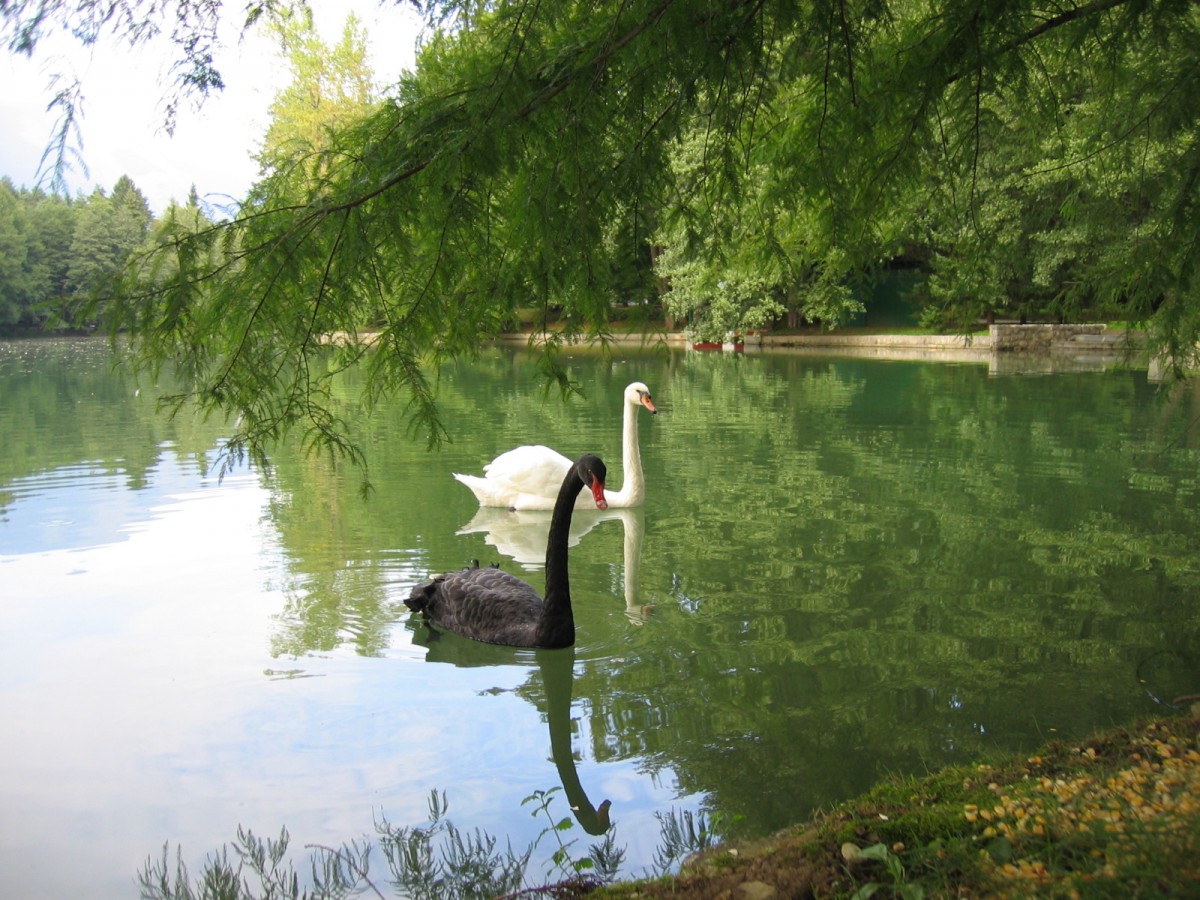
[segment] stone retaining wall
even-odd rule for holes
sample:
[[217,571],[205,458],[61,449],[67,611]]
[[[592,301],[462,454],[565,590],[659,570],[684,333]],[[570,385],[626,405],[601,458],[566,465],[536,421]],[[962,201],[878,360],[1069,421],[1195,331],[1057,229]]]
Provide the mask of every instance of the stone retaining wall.
[[995,352],[1013,352],[1044,353],[1058,351],[1086,351],[1111,352],[1123,346],[1126,340],[1125,333],[1108,333],[1104,324],[1045,325],[996,324],[988,327]]
[[952,351],[960,350],[989,351],[994,349],[992,336],[930,335],[896,334],[892,335],[846,333],[834,331],[799,335],[773,335],[768,332],[761,335],[746,336],[746,347],[761,346],[765,348],[776,347],[802,347],[836,349],[857,348],[884,349],[902,349]]
[[[1076,368],[1093,369],[1128,358],[1130,349],[1137,351],[1144,343],[1140,334],[1121,331],[1110,331],[1102,324],[1054,325],[997,324],[990,326],[988,334],[969,336],[957,335],[861,334],[851,331],[843,332],[796,334],[773,334],[768,331],[749,333],[738,348],[750,352],[778,350],[790,352],[835,353],[892,359],[918,359],[986,362],[995,370],[1024,371],[1034,359],[1039,371]],[[610,336],[610,343],[646,347],[660,346],[692,347],[685,334],[675,333],[619,334]],[[503,335],[499,340],[508,343],[528,343],[529,334]]]

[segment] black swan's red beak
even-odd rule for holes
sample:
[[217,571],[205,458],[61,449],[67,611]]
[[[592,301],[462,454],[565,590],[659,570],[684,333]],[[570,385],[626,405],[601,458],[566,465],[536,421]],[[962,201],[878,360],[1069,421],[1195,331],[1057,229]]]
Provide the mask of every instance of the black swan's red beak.
[[603,510],[607,509],[608,504],[604,496],[604,481],[594,476],[592,476],[591,490],[598,509]]

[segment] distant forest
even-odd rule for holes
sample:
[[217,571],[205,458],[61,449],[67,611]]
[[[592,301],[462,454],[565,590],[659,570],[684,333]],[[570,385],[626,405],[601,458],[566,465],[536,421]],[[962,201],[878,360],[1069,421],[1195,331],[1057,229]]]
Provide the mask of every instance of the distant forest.
[[[74,305],[117,273],[133,253],[153,238],[155,220],[145,196],[128,176],[122,176],[108,193],[97,187],[90,195],[70,198],[38,189],[17,188],[9,177],[0,178],[0,334],[9,334],[51,326],[64,319]],[[185,208],[190,217],[202,218],[194,189]]]

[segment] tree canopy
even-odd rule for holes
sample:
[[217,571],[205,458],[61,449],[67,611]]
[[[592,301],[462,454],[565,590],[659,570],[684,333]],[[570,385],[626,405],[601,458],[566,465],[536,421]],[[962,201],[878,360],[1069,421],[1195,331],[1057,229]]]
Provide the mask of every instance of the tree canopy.
[[332,48],[326,45],[317,32],[310,14],[303,10],[292,10],[268,20],[268,25],[286,55],[293,81],[278,93],[270,107],[270,121],[258,159],[264,173],[277,163],[288,165],[326,145],[326,131],[368,115],[377,98],[373,75],[367,60],[367,35],[360,22],[353,14],[347,17],[339,42]]
[[0,332],[27,330],[58,321],[63,311],[109,282],[146,239],[152,218],[146,198],[128,176],[121,176],[109,194],[98,188],[89,196],[69,199],[37,190],[17,189],[8,178],[0,178]]
[[[362,404],[396,390],[408,395],[413,426],[435,441],[443,434],[435,402],[438,363],[477,351],[481,341],[508,327],[519,307],[558,311],[563,331],[545,335],[546,374],[567,381],[555,359],[563,341],[579,336],[603,340],[616,303],[656,284],[649,263],[656,258],[670,308],[701,323],[750,324],[789,308],[834,324],[857,303],[847,286],[892,264],[917,267],[926,319],[956,329],[992,313],[1117,318],[1145,325],[1179,368],[1194,364],[1200,317],[1196,298],[1200,161],[1200,7],[1189,0],[1093,0],[1089,2],[918,0],[629,0],[621,3],[433,0],[423,5],[430,24],[415,70],[361,116],[328,130],[325,142],[273,160],[231,221],[175,231],[130,265],[105,300],[105,327],[129,334],[143,364],[177,363],[190,397],[208,409],[238,414],[241,429],[230,446],[259,454],[284,432],[300,427],[315,444],[358,454],[330,394],[332,375],[348,366],[364,366]],[[48,22],[79,23],[91,5],[24,2],[0,11],[10,49],[30,52]],[[181,83],[205,90],[221,81],[196,69],[194,46],[181,43]],[[164,12],[133,0],[119,0],[112,22],[146,22]],[[207,35],[189,0],[179,0],[173,27]],[[370,329],[375,343],[323,338]]]

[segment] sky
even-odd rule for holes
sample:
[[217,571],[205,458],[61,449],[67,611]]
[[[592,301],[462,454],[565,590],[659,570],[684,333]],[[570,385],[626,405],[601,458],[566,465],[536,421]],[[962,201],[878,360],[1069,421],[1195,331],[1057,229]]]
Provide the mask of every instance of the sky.
[[[106,41],[89,51],[65,35],[54,35],[40,44],[33,60],[0,52],[0,142],[0,172],[20,188],[38,185],[40,160],[49,143],[58,117],[46,107],[54,95],[49,83],[56,72],[72,71],[82,78],[85,100],[82,130],[84,172],[78,169],[67,178],[72,193],[89,193],[96,185],[109,192],[122,175],[128,175],[160,215],[172,200],[183,202],[194,184],[202,200],[220,210],[242,197],[257,176],[257,166],[253,159],[268,125],[268,106],[287,80],[287,67],[271,40],[254,34],[242,42],[233,27],[216,62],[226,89],[208,98],[198,110],[188,103],[180,109],[173,137],[163,130],[165,85],[171,60],[168,42],[135,50]],[[421,22],[408,6],[380,5],[377,0],[350,0],[324,4],[313,2],[315,23],[327,45],[338,41],[347,13],[354,11],[367,28],[371,64],[378,83],[388,85],[413,63]]]

